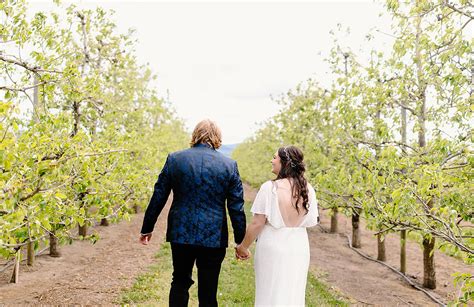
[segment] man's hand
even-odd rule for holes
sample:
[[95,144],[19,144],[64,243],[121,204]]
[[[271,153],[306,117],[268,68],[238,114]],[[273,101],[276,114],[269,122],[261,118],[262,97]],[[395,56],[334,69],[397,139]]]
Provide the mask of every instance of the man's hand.
[[151,240],[152,234],[153,233],[148,233],[150,234],[140,234],[139,242],[144,245],[148,245],[149,241]]
[[250,249],[248,249],[244,247],[240,244],[235,247],[236,253],[236,258],[242,260],[246,260],[250,258],[251,254],[249,250]]

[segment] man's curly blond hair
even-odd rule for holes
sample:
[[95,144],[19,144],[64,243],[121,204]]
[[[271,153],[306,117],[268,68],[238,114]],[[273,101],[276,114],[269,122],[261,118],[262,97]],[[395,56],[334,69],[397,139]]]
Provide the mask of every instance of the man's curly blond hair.
[[192,138],[190,143],[191,147],[195,146],[196,144],[203,143],[207,143],[215,149],[221,148],[222,142],[222,136],[220,128],[218,127],[216,123],[208,119],[205,119],[198,123],[195,128],[192,134]]

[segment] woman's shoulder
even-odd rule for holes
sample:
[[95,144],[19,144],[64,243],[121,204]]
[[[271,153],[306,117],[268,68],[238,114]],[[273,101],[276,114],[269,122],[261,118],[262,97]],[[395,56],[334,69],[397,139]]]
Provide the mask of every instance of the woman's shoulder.
[[267,181],[262,184],[261,185],[258,191],[256,198],[266,198],[271,193],[272,189],[272,181],[270,180],[268,181]]
[[259,193],[262,193],[269,194],[273,192],[276,192],[276,186],[274,181],[273,180],[269,180],[265,182],[260,186]]
[[269,180],[265,182],[260,186],[260,190],[270,190],[273,185],[273,181],[271,180]]
[[314,188],[308,181],[307,186],[309,192],[310,190],[310,193],[316,193]]

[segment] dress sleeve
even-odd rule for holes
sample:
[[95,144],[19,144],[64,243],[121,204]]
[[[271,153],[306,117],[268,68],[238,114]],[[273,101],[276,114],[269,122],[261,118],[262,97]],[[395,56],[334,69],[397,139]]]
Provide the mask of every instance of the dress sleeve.
[[318,202],[316,197],[316,193],[313,187],[309,186],[309,211],[302,225],[302,227],[312,227],[318,224],[319,224],[319,219]]
[[251,208],[251,212],[254,214],[263,214],[268,217],[270,214],[270,197],[269,193],[271,193],[271,190],[269,188],[269,182],[265,182],[260,188],[253,203]]

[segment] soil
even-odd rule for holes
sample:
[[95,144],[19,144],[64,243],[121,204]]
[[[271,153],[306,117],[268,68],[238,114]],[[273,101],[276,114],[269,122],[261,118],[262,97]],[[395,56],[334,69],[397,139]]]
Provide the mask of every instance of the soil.
[[[308,230],[311,250],[311,262],[312,270],[321,278],[347,298],[352,304],[362,306],[439,306],[422,292],[410,286],[402,277],[383,265],[364,258],[356,252],[349,248],[347,236],[352,239],[352,230],[351,219],[338,213],[338,233],[329,233],[330,225],[330,219],[329,211],[320,209],[320,224]],[[457,272],[468,272],[474,275],[474,266],[468,265],[457,259],[436,250],[435,257],[437,289],[428,291],[436,298],[445,303],[452,301],[456,294],[451,274]],[[406,248],[407,256],[407,275],[420,286],[423,280],[423,257],[422,248],[418,243],[407,240]],[[398,234],[391,234],[386,237],[386,263],[399,270],[400,239]],[[374,232],[365,229],[365,224],[362,219],[360,223],[362,248],[358,250],[375,259],[377,258],[377,242]],[[256,192],[247,186],[249,201],[255,197]],[[468,305],[474,307],[474,301]]]
[[60,247],[61,257],[53,258],[46,254],[38,256],[34,266],[30,267],[23,263],[20,267],[20,282],[16,284],[9,283],[13,267],[0,274],[0,305],[35,304],[77,304],[86,305],[113,304],[123,287],[131,287],[137,276],[151,265],[165,235],[167,213],[170,203],[169,201],[158,220],[150,242],[148,246],[143,245],[138,242],[139,235],[143,220],[143,213],[139,213],[133,216],[130,221],[125,221],[105,227],[97,226],[90,230],[99,233],[101,239],[94,245],[87,241],[76,241],[72,244]]
[[[399,275],[382,265],[364,258],[348,247],[347,234],[351,239],[352,233],[351,219],[338,214],[338,222],[339,228],[337,234],[328,233],[330,226],[330,219],[329,212],[320,209],[321,224],[313,228],[309,232],[311,251],[311,263],[323,274],[322,278],[348,296],[352,298],[352,302],[366,305],[395,306],[399,305],[428,306],[438,306],[427,295],[413,288]],[[437,289],[429,291],[437,298],[446,303],[453,299],[456,294],[453,284],[453,278],[451,274],[457,272],[469,272],[474,275],[474,267],[436,250],[435,257]],[[406,249],[407,255],[407,275],[420,286],[423,280],[423,258],[422,247],[417,243],[407,239]],[[391,234],[385,237],[387,264],[399,269],[400,240],[398,234]],[[374,232],[365,229],[365,224],[361,219],[361,238],[362,246],[359,250],[375,259],[377,258],[377,242]]]
[[[61,246],[61,258],[51,258],[46,254],[37,257],[35,266],[29,267],[23,264],[20,269],[20,282],[16,284],[9,284],[11,268],[0,274],[0,305],[27,304],[79,304],[83,305],[100,304],[114,304],[122,289],[131,286],[139,274],[152,264],[165,234],[168,203],[155,226],[154,236],[147,247],[138,243],[138,236],[143,220],[143,213],[135,214],[129,222],[125,221],[105,227],[95,226],[92,230],[98,232],[101,238],[95,245],[84,241],[76,241],[71,245]],[[364,258],[348,247],[346,235],[351,235],[351,220],[339,214],[339,233],[333,234],[325,232],[330,228],[330,218],[328,213],[320,209],[321,224],[309,230],[312,269],[318,276],[350,300],[353,305],[398,306],[437,306],[425,294],[409,286],[401,277],[382,265]],[[446,302],[452,299],[454,289],[451,274],[457,271],[474,273],[474,268],[436,250],[435,257],[438,289],[432,291],[433,295]],[[421,283],[423,274],[422,257],[422,250],[417,243],[409,241],[407,245],[407,274]],[[388,235],[386,241],[387,262],[398,269],[399,257],[399,238],[395,235]],[[362,252],[376,258],[377,244],[372,232],[365,230],[363,221],[361,221]],[[254,199],[256,191],[248,186],[244,185],[245,200],[250,201]]]

